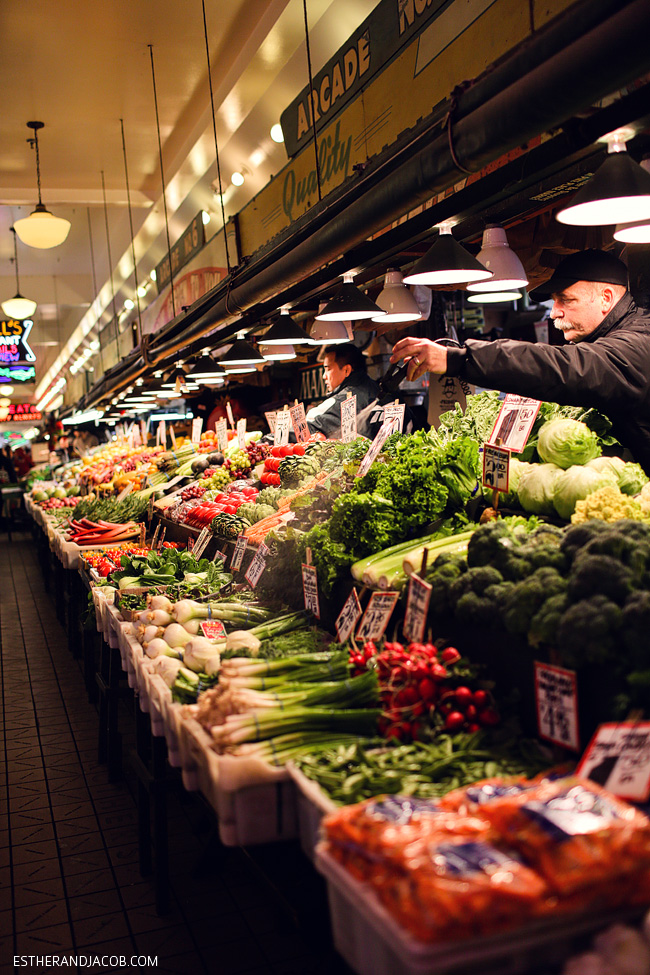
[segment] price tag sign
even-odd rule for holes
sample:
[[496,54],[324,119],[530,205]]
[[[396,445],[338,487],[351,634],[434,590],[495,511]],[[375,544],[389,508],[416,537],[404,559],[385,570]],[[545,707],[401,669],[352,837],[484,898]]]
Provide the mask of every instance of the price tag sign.
[[575,751],[579,751],[577,679],[574,671],[535,661],[535,690],[538,732],[541,737],[558,745]]
[[247,537],[242,533],[237,539],[231,561],[230,568],[234,570],[238,570],[240,569],[247,546]]
[[485,443],[483,449],[483,483],[486,488],[507,493],[509,484],[510,450]]
[[600,725],[592,738],[577,768],[577,775],[595,782],[619,797],[631,802],[646,803],[650,797],[650,722],[616,722]]
[[166,486],[168,490],[174,487],[178,484],[186,479],[183,475],[177,475],[169,481]]
[[397,429],[401,432],[403,431],[404,418],[405,412],[405,405],[401,403],[397,403],[393,404],[389,404],[384,407],[384,422],[390,420],[395,420],[398,425]]
[[225,564],[227,559],[226,554],[220,550],[216,550],[215,554],[212,561],[214,562],[219,560]]
[[139,544],[141,548],[145,548],[146,538],[146,527],[144,523],[141,523],[140,528],[140,533]]
[[206,620],[200,622],[200,627],[203,633],[204,637],[212,642],[215,642],[226,637],[226,630],[225,626],[221,620]]
[[356,477],[362,477],[367,473],[379,454],[384,444],[388,438],[395,429],[395,419],[384,421],[359,467]]
[[171,425],[170,428],[170,435],[171,439],[172,449],[174,452],[176,449],[176,438],[175,431],[173,425]]
[[191,439],[194,444],[198,444],[200,442],[203,424],[203,420],[202,416],[197,418],[193,419],[192,424]]
[[357,436],[357,399],[356,395],[352,395],[341,402],[341,441],[347,443],[353,441]]
[[523,452],[541,405],[540,401],[534,399],[512,394],[507,394],[488,440],[489,444],[494,444],[499,438],[502,446],[515,453]]
[[353,588],[340,613],[335,622],[336,631],[338,640],[341,644],[345,643],[354,631],[356,624],[362,613],[362,612],[356,588]]
[[237,434],[238,446],[240,450],[244,450],[246,445],[246,419],[244,418],[237,422]]
[[277,413],[274,434],[274,446],[282,446],[288,444],[289,440],[289,433],[291,426],[291,416],[288,410],[284,410]]
[[300,403],[290,409],[291,420],[297,441],[302,442],[309,441],[310,433],[305,414],[304,405]]
[[355,637],[360,641],[377,640],[383,636],[399,596],[399,592],[392,591],[372,593]]
[[318,590],[317,573],[315,566],[307,564],[302,564],[302,579],[305,609],[313,614],[318,619],[320,619],[320,611]]
[[140,423],[141,441],[143,445],[146,445],[148,437],[147,436],[147,423],[143,420],[141,420]]
[[152,550],[156,550],[157,548],[159,536],[161,531],[162,525],[159,523],[156,528],[152,539],[151,546]]
[[227,415],[228,423],[231,429],[235,429],[235,423],[231,404],[229,400],[226,403],[226,411]]
[[276,421],[277,411],[267,411],[264,413],[271,435],[274,435],[275,431],[275,425]]
[[157,443],[160,444],[164,447],[166,447],[167,434],[166,433],[166,420],[161,420],[158,425],[157,438]]
[[166,534],[166,527],[162,527],[161,532],[157,540],[155,548],[158,553],[162,549]]
[[119,494],[117,497],[118,502],[122,501],[133,491],[134,487],[134,483],[130,482]]
[[203,528],[195,542],[193,550],[194,555],[198,560],[207,546],[211,536],[210,529],[207,527]]
[[251,562],[245,574],[245,578],[248,582],[251,588],[255,588],[259,582],[266,568],[266,560],[265,555],[269,552],[265,545],[261,545]]
[[153,493],[149,498],[147,516],[149,523],[152,520],[154,511],[154,503],[155,497]]
[[428,610],[432,591],[432,586],[416,574],[410,576],[407,599],[407,603],[403,628],[406,636],[411,642],[422,642],[424,635]]
[[219,450],[222,452],[225,451],[228,445],[228,432],[227,421],[223,418],[217,420],[215,426]]

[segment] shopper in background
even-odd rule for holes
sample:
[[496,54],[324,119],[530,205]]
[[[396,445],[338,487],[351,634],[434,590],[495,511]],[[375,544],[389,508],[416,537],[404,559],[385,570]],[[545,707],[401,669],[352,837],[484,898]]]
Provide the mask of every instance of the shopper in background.
[[9,446],[4,446],[0,452],[0,482],[5,483],[17,483],[18,478],[14,467],[11,450]]
[[332,345],[325,348],[323,356],[323,365],[326,386],[330,395],[321,403],[311,408],[305,416],[311,433],[319,433],[328,438],[341,438],[341,403],[350,394],[357,396],[356,406],[358,414],[380,396],[379,385],[368,376],[365,357],[353,343],[339,345]]
[[534,300],[554,299],[550,317],[567,341],[566,345],[556,346],[505,339],[489,342],[468,339],[463,348],[448,348],[425,339],[405,338],[395,344],[391,361],[409,359],[408,379],[417,379],[426,372],[456,376],[476,385],[567,405],[597,408],[613,422],[612,433],[650,475],[650,313],[638,309],[627,289],[627,270],[625,264],[612,255],[598,250],[588,250],[568,256],[561,261],[549,281],[530,293]]

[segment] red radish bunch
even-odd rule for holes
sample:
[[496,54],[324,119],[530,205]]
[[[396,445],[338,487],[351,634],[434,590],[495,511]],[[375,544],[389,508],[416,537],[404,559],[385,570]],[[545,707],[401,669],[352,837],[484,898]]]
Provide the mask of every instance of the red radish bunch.
[[361,651],[351,651],[350,662],[355,676],[362,673],[370,666],[375,666],[378,675],[383,714],[380,723],[380,730],[385,737],[408,741],[423,737],[427,730],[442,730],[450,733],[471,732],[498,724],[499,718],[490,694],[482,689],[471,689],[466,683],[467,667],[456,647],[439,648],[431,643],[411,643],[407,646],[397,643],[386,642],[381,650],[370,640]]

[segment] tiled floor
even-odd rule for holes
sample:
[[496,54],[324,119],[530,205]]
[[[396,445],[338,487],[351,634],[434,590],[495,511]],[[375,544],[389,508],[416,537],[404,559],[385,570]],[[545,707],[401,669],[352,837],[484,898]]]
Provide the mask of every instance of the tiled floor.
[[[228,975],[345,975],[350,972],[329,945],[322,887],[295,844],[248,851],[207,846],[213,823],[198,799],[177,787],[170,791],[169,813],[170,829],[171,911],[163,918],[156,915],[153,883],[139,873],[136,808],[128,765],[124,781],[109,785],[105,766],[97,764],[97,711],[88,701],[80,668],[69,652],[66,634],[56,619],[52,599],[45,591],[31,535],[0,536],[0,657],[2,692],[0,767],[0,972],[13,970],[15,955],[97,956],[104,961],[80,964],[78,971],[133,971],[131,956],[157,956],[156,971]],[[127,692],[119,713],[126,754],[133,730],[132,705]],[[120,966],[108,956],[126,956],[127,966]],[[32,963],[32,971],[47,970]]]

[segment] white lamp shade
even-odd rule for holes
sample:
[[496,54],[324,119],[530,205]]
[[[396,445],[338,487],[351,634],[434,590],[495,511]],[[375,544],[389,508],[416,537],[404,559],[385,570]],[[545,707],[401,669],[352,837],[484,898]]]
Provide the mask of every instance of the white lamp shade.
[[613,236],[617,240],[627,243],[650,243],[650,218],[640,222],[620,224],[617,226]]
[[322,346],[347,343],[353,340],[353,334],[350,322],[336,321],[322,321],[316,320],[310,332],[310,336],[313,343]]
[[55,216],[44,208],[39,210],[38,208],[27,217],[14,222],[14,227],[21,241],[28,246],[45,249],[57,246],[64,242],[68,235],[71,225],[68,220]]
[[377,298],[376,303],[382,310],[382,314],[373,317],[372,321],[385,322],[402,322],[417,321],[422,319],[422,314],[414,296],[403,281],[403,277],[400,271],[391,269],[385,275],[384,287]]
[[650,219],[650,175],[645,166],[639,165],[625,152],[610,149],[610,153],[591,179],[573,196],[570,205],[556,213],[556,219],[563,224],[583,226],[594,226],[626,223]]
[[25,298],[18,293],[12,298],[8,299],[2,303],[2,312],[9,318],[21,320],[32,316],[37,306],[35,301]]
[[522,297],[522,293],[517,291],[496,291],[494,292],[483,292],[471,294],[467,296],[468,302],[479,303],[481,304],[514,301]]
[[296,352],[292,344],[280,345],[270,345],[260,342],[258,348],[265,360],[272,361],[288,361],[296,358]]
[[528,282],[525,270],[519,258],[509,246],[504,229],[498,225],[489,225],[483,232],[482,247],[477,256],[477,260],[493,273],[493,277],[486,281],[470,283],[467,287],[467,291],[495,291],[502,292],[526,286]]

